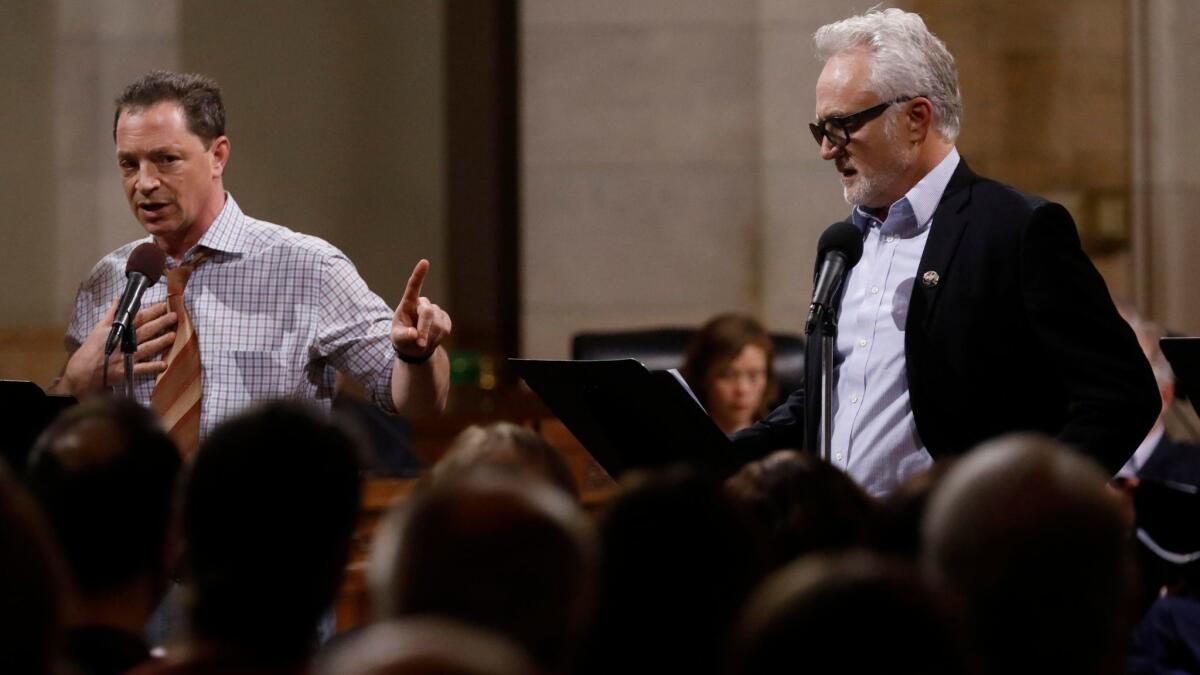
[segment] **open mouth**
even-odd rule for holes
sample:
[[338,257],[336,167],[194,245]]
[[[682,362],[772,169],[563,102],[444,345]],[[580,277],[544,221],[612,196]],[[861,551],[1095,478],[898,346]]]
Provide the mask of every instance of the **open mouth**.
[[156,213],[167,207],[167,203],[149,202],[143,202],[138,204],[138,209],[150,213]]

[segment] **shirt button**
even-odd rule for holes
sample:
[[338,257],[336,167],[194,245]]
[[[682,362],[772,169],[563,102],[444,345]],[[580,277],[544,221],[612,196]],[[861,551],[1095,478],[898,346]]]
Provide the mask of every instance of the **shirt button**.
[[843,457],[842,453],[838,453],[835,455],[835,459],[838,461],[842,461]]
[[866,347],[868,343],[867,344],[867,340],[863,339],[860,339],[858,343],[859,347]]
[[857,393],[853,394],[852,394],[850,398],[852,403],[856,403],[859,401],[859,397]]
[[881,290],[877,287],[872,287],[871,289],[871,293],[874,294],[878,294]]
[[894,242],[896,237],[893,235],[890,235],[886,236],[886,242],[888,243],[892,243]]

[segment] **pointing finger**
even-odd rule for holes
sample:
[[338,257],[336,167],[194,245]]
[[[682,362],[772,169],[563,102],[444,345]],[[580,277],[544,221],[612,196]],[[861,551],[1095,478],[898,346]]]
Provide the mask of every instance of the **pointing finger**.
[[401,302],[416,306],[419,300],[423,282],[430,266],[429,260],[421,259],[416,265],[409,279]]

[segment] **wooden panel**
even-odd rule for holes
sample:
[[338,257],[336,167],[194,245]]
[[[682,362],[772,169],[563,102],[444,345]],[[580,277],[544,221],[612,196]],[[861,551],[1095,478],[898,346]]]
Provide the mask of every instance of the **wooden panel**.
[[31,380],[45,388],[56,378],[65,362],[66,356],[62,341],[66,329],[59,327],[38,327],[34,328],[0,331],[0,379],[14,379]]
[[[365,484],[360,518],[351,546],[351,554],[344,580],[336,602],[337,630],[343,631],[363,624],[370,620],[370,613],[366,574],[367,560],[375,532],[390,508],[412,495],[421,479],[370,479]],[[617,485],[559,420],[552,418],[531,420],[528,425],[539,430],[547,440],[566,456],[581,490],[581,503],[586,512],[594,514],[616,494]],[[442,429],[461,429],[465,420],[461,417],[443,419]],[[441,455],[452,436],[441,436],[425,441],[432,445],[442,444],[436,451]],[[495,419],[474,418],[471,423],[486,423]],[[424,428],[430,429],[428,421]]]

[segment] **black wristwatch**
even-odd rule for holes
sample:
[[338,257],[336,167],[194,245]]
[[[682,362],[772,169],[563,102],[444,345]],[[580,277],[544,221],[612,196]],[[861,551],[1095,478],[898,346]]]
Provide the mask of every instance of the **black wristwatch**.
[[427,363],[436,351],[436,347],[427,354],[420,356],[410,356],[403,353],[393,345],[393,349],[397,358],[406,364],[415,365]]

